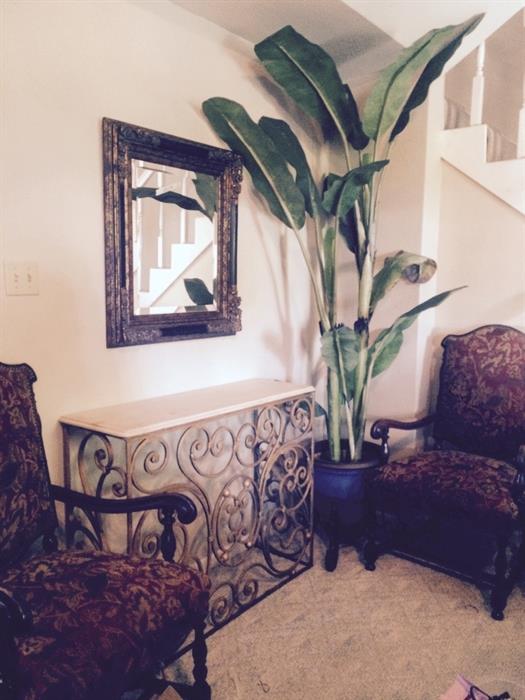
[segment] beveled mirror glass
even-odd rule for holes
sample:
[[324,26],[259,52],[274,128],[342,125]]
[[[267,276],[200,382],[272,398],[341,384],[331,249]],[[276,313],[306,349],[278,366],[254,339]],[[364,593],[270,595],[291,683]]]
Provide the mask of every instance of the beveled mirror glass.
[[236,289],[236,225],[237,202],[242,174],[241,158],[232,152],[106,118],[103,122],[105,208],[107,345],[111,347],[231,334],[240,330],[240,301]]

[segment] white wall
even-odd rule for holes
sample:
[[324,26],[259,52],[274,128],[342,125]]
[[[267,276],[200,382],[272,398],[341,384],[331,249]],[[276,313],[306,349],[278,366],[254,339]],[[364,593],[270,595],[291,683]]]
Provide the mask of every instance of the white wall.
[[[257,119],[262,113],[280,116],[279,102],[259,88],[259,68],[248,44],[164,0],[99,2],[95,0],[15,1],[3,2],[3,178],[0,187],[2,219],[2,258],[6,261],[37,261],[40,278],[39,296],[7,296],[0,278],[0,359],[5,362],[29,362],[39,377],[36,389],[51,470],[55,480],[61,480],[61,441],[57,419],[68,412],[260,376],[306,382],[320,375],[312,371],[319,342],[307,278],[295,241],[265,213],[246,176],[240,200],[239,223],[239,290],[242,297],[243,331],[234,337],[157,344],[108,350],[105,346],[104,255],[101,139],[101,118],[106,116],[208,143],[220,144],[200,112],[201,101],[216,94],[240,100]],[[519,265],[523,260],[522,218],[444,165],[444,178],[438,289],[469,282],[470,290],[443,306],[438,313],[437,334],[490,321],[518,323]],[[432,254],[424,237],[423,182],[428,171],[425,109],[419,109],[396,144],[385,179],[379,223],[380,251],[386,253],[402,249]],[[410,415],[419,404],[419,385],[413,372],[425,341],[412,328],[399,359],[372,387],[370,414]],[[420,299],[418,290],[399,286],[377,315],[376,326],[385,325]],[[422,297],[432,292],[422,287]]]
[[447,303],[438,308],[434,335],[441,337],[449,332],[463,332],[487,323],[501,323],[525,329],[525,217],[444,161],[442,167],[442,198],[439,240],[439,285],[444,289],[467,284],[467,288],[456,293],[453,305]]
[[[311,376],[303,348],[308,332],[309,289],[297,250],[255,201],[247,175],[240,201],[238,289],[242,298],[243,331],[236,336],[114,349],[105,347],[104,248],[101,139],[101,118],[106,116],[207,143],[219,143],[199,110],[202,100],[214,95],[225,95],[245,103],[258,117],[263,111],[278,115],[276,104],[264,100],[254,76],[250,46],[164,0],[146,2],[71,0],[2,2],[3,103],[2,258],[6,261],[37,261],[41,294],[37,296],[6,296],[4,280],[0,280],[0,359],[5,362],[28,362],[38,374],[36,390],[52,477],[61,480],[61,441],[58,416],[74,411],[259,376],[308,382]],[[283,277],[287,271],[290,280],[283,295]]]
[[[234,337],[157,344],[108,350],[105,346],[104,256],[101,143],[101,118],[106,116],[208,143],[220,143],[200,113],[200,103],[209,96],[222,95],[241,101],[256,119],[263,113],[279,116],[279,99],[267,96],[258,83],[261,72],[247,43],[163,0],[143,2],[120,0],[113,2],[26,1],[4,3],[5,164],[3,223],[3,258],[8,261],[36,260],[39,268],[40,292],[39,296],[6,296],[3,283],[0,287],[2,329],[1,359],[6,362],[29,362],[39,377],[36,389],[50,466],[55,479],[61,479],[61,439],[57,418],[69,412],[258,376],[323,384],[321,372],[316,372],[319,342],[309,287],[299,250],[291,235],[266,215],[246,176],[239,204],[239,289],[242,299],[243,331]],[[423,143],[425,138],[424,111],[412,120],[385,178],[384,209],[390,212],[380,219],[381,251],[418,250]],[[409,380],[416,353],[415,332],[391,372],[380,379],[372,391],[372,409],[377,413],[411,414],[414,403],[414,387]],[[381,326],[417,301],[417,292],[399,288],[378,321]],[[312,148],[320,160],[313,168],[319,173],[326,171],[325,154]],[[403,394],[395,389],[401,381]]]
[[[422,238],[424,181],[426,160],[425,143],[427,131],[427,109],[423,107],[412,112],[409,125],[396,139],[390,153],[390,162],[386,169],[380,197],[380,203],[377,223],[378,229],[378,263],[382,264],[382,257],[403,250],[432,257],[433,251],[425,248]],[[418,409],[418,389],[415,376],[415,367],[418,348],[417,323],[404,333],[404,342],[400,353],[388,370],[373,380],[371,385],[369,413],[371,417],[412,417]],[[433,293],[431,285],[414,285],[402,280],[379,304],[373,322],[373,329],[388,327],[399,316]]]

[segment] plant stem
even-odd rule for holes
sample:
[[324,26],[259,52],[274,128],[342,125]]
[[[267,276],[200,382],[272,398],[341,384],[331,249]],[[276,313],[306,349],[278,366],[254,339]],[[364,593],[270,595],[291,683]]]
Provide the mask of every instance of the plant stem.
[[334,339],[337,357],[338,368],[338,372],[341,382],[340,386],[345,408],[345,414],[347,425],[348,437],[348,441],[350,460],[353,460],[355,455],[355,448],[354,431],[352,422],[353,416],[349,401],[346,385],[346,379],[344,367],[344,360],[337,333],[334,334]]
[[358,233],[359,251],[362,255],[359,271],[358,303],[357,320],[355,329],[359,336],[358,360],[355,369],[355,379],[353,403],[353,429],[355,441],[355,460],[361,460],[365,429],[365,415],[368,379],[368,355],[370,304],[373,286],[373,258],[375,254],[370,245],[374,232],[369,218],[373,192],[369,192],[367,198],[363,197],[362,207],[356,201],[356,211],[358,223]]
[[360,334],[359,342],[360,342],[358,362],[355,369],[356,374],[354,398],[354,408],[353,412],[354,424],[355,446],[355,460],[361,459],[365,428],[365,410],[367,387],[367,372],[368,344],[369,334],[367,329]]
[[323,296],[319,290],[318,283],[315,273],[309,258],[308,252],[298,230],[294,228],[294,232],[299,245],[308,270],[312,285],[316,302],[319,318],[323,332],[326,332],[330,327],[329,321],[324,302]]
[[341,462],[340,408],[340,389],[339,372],[328,368],[327,382],[328,410],[328,440],[331,460],[334,462]]

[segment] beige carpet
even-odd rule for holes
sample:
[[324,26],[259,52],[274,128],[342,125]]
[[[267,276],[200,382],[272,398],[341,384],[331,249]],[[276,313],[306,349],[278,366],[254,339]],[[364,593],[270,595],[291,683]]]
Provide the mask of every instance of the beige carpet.
[[[349,700],[436,700],[452,683],[457,673],[462,673],[493,694],[507,689],[515,700],[525,700],[525,586],[515,590],[508,604],[505,621],[501,622],[491,620],[483,594],[473,586],[391,556],[380,557],[376,572],[365,572],[352,548],[343,548],[336,572],[328,573],[323,569],[321,544],[316,543],[316,564],[313,568],[268,597],[209,638],[209,674],[214,700]],[[184,677],[190,667],[190,660],[184,656],[175,675]]]

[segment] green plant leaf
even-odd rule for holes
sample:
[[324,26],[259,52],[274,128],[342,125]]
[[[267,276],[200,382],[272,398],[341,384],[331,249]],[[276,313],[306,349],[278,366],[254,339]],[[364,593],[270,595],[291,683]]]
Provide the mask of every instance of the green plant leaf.
[[435,272],[437,266],[434,260],[420,255],[409,253],[404,251],[400,251],[393,256],[386,258],[382,268],[374,277],[370,308],[370,315],[372,315],[378,302],[383,298],[388,291],[396,285],[399,280],[403,278],[414,283],[423,283],[429,280]]
[[314,413],[315,417],[321,417],[325,418],[326,421],[327,418],[327,412],[325,408],[320,404],[317,402],[315,402],[315,411]]
[[[337,205],[344,182],[341,176],[332,173],[324,178],[322,206],[327,215],[337,211]],[[349,250],[354,254],[357,249],[357,225],[355,208],[352,208],[346,216],[340,217],[339,222],[339,231],[343,238]]]
[[335,127],[343,139],[348,142],[356,149],[362,149],[367,145],[368,139],[362,128],[355,101],[348,86],[343,84],[333,60],[320,46],[312,43],[290,26],[286,26],[262,41],[255,46],[255,53],[275,80],[298,105],[302,110],[315,119],[321,126],[325,134],[331,134]]
[[212,220],[216,210],[217,205],[218,187],[218,179],[214,176],[203,173],[195,173],[195,177],[193,179],[195,189],[203,205],[209,219]]
[[204,281],[199,278],[184,278],[184,284],[187,292],[191,300],[195,305],[202,306],[214,303],[214,296],[208,289]]
[[346,217],[349,212],[353,207],[362,187],[369,184],[374,174],[382,169],[388,164],[389,160],[382,160],[369,163],[351,170],[343,176],[338,177],[332,174],[327,177],[325,183],[325,190],[322,201],[324,209],[329,213],[342,218]]
[[479,23],[484,15],[477,15],[458,25],[451,25],[430,31],[402,52],[392,64],[382,71],[365,105],[363,121],[365,134],[376,140],[394,126],[391,139],[405,127],[408,121],[410,111],[425,99],[431,82],[440,74],[446,62],[456,50],[464,36],[471,32]]
[[[409,328],[414,322],[419,314],[428,309],[436,307],[444,301],[453,293],[465,287],[459,287],[438,294],[419,304],[397,318],[390,327],[381,331],[375,341],[369,349],[369,363],[372,363],[372,376],[375,376],[388,367],[396,357],[402,344],[403,332]],[[375,366],[379,361],[379,366]]]
[[225,98],[217,97],[206,100],[203,104],[203,110],[211,125],[219,136],[234,150],[242,155],[255,187],[265,199],[272,213],[288,227],[298,229],[303,228],[305,217],[305,208],[304,197],[294,181],[285,160],[277,150],[272,140],[259,125],[254,122],[240,104]]
[[347,216],[340,219],[339,232],[343,238],[348,249],[355,254],[358,249],[358,232],[355,206],[348,212]]
[[359,340],[355,331],[343,325],[341,325],[324,333],[321,338],[321,354],[327,366],[331,369],[335,370],[340,376],[341,370],[339,362],[338,348],[340,353],[343,365],[344,377],[347,399],[349,400],[353,394],[354,374],[354,369],[358,361],[359,349]]
[[169,203],[174,204],[184,209],[189,210],[199,211],[208,216],[207,212],[204,208],[196,199],[182,195],[178,193],[170,191],[167,191],[157,195],[157,189],[148,187],[139,187],[137,188],[132,188],[132,199],[151,198],[163,203]]
[[311,216],[321,209],[321,199],[313,178],[305,153],[299,141],[288,124],[283,120],[266,117],[262,117],[259,121],[259,125],[271,139],[279,152],[294,169],[296,173],[296,183],[304,197],[306,209]]
[[323,187],[322,204],[324,209],[327,214],[335,214],[337,209],[337,205],[344,182],[344,176],[337,175],[333,173],[331,173],[325,177]]
[[372,377],[374,377],[386,370],[397,356],[401,348],[403,341],[403,333],[400,331],[394,331],[391,335],[385,342],[381,349],[377,354],[373,362]]
[[459,47],[464,36],[471,32],[481,20],[484,15],[477,15],[479,19],[462,34],[454,40],[442,51],[433,58],[427,65],[420,78],[417,82],[404,107],[390,135],[391,142],[398,134],[402,132],[409,122],[410,112],[425,101],[431,84],[435,80],[441,75],[443,68]]
[[362,187],[353,180],[348,178],[344,183],[339,197],[335,214],[340,219],[345,219],[350,211],[350,210],[354,208],[355,203],[361,191]]
[[347,94],[349,104],[350,116],[350,121],[347,127],[347,137],[352,147],[356,150],[363,150],[369,144],[369,137],[365,134],[355,99],[348,84],[345,84],[344,87]]

